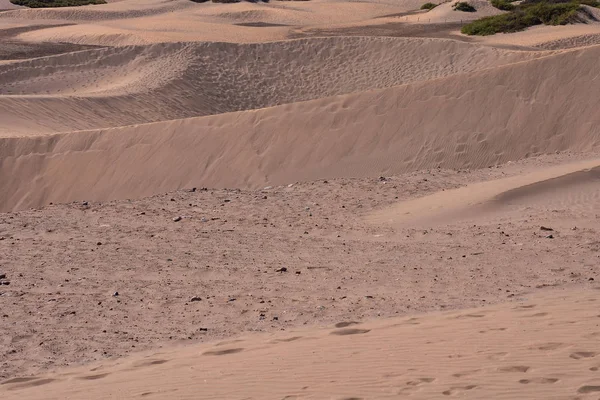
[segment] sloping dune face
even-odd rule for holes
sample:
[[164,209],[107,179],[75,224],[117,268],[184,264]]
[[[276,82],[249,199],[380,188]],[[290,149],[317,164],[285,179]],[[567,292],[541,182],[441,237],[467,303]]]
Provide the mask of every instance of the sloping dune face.
[[452,41],[431,39],[338,37],[244,45],[219,43],[158,44],[145,46],[97,49],[7,64],[0,67],[0,120],[9,122],[0,126],[0,136],[17,136],[111,127],[184,118],[260,108],[398,85],[463,73],[539,57],[542,53],[501,50]]
[[2,157],[0,176],[5,188],[0,195],[0,209],[6,210],[79,199],[103,200],[143,196],[187,186],[248,187],[345,176],[373,176],[435,167],[452,168],[479,168],[546,152],[567,150],[586,151],[597,148],[600,143],[600,114],[596,112],[596,104],[589,101],[600,89],[597,68],[600,46],[596,46],[487,70],[391,88],[291,104],[265,109],[135,126],[31,138],[8,138],[0,142]]

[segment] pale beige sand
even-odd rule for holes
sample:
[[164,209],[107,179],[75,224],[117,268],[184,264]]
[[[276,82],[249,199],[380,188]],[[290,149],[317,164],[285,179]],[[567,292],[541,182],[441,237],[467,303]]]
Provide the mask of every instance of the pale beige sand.
[[18,9],[22,7],[20,6],[16,5],[10,2],[10,0],[0,0],[0,10],[7,10]]
[[6,381],[0,388],[3,399],[123,398],[232,399],[236,398],[289,399],[333,398],[338,399],[389,399],[409,396],[416,399],[445,399],[451,396],[472,399],[595,399],[600,391],[599,360],[598,295],[596,291],[553,293],[499,306],[448,313],[439,313],[361,324],[345,320],[327,330],[300,330],[261,336],[254,336],[223,342],[146,354],[117,362],[108,362],[52,375]]
[[[0,215],[0,267],[11,283],[1,288],[3,338],[0,342],[0,380],[43,375],[53,368],[108,361],[131,353],[176,344],[212,341],[252,332],[293,331],[305,325],[331,326],[340,321],[367,321],[428,311],[475,307],[536,296],[551,287],[556,293],[597,287],[599,179],[552,183],[552,196],[542,182],[519,194],[508,189],[498,198],[512,207],[506,213],[502,207],[473,215],[474,221],[459,220],[449,224],[419,226],[399,225],[374,225],[366,219],[375,209],[386,209],[392,204],[483,181],[539,173],[579,158],[562,154],[472,172],[435,170],[392,177],[309,182],[255,191],[236,190],[182,191],[134,201],[75,203]],[[433,362],[426,353],[422,362]],[[489,388],[503,394],[503,388]],[[210,360],[202,364],[211,369]]]
[[411,15],[401,18],[402,21],[426,23],[434,23],[455,22],[476,20],[477,19],[488,16],[502,14],[502,11],[492,6],[489,1],[483,0],[469,0],[468,3],[476,8],[477,12],[463,12],[454,10],[454,6],[459,0],[452,0],[454,1],[445,2],[424,14]]
[[[324,0],[230,4],[196,3],[186,0],[127,0],[76,8],[0,12],[0,272],[0,377],[1,399],[222,398],[356,398],[597,399],[600,394],[597,296],[600,206],[598,81],[598,24],[536,28],[515,34],[482,39],[466,38],[455,32],[461,20],[499,13],[486,2],[476,0],[477,14],[455,12],[448,3],[428,13],[413,13],[424,0]],[[369,38],[360,36],[424,36],[429,38]],[[351,37],[288,39],[315,35]],[[104,46],[82,52],[83,44]]]
[[[235,187],[257,187],[323,178],[381,175],[387,173],[399,173],[440,166],[444,168],[481,168],[537,154],[566,150],[591,151],[598,148],[600,116],[589,98],[600,89],[596,67],[600,46],[583,49],[482,71],[391,88],[291,104],[260,110],[110,129],[30,138],[7,138],[2,141],[2,152],[5,156],[0,173],[7,189],[0,194],[0,209],[7,210],[86,198],[104,200],[144,196],[188,186]],[[37,115],[44,115],[40,104]]]
[[[0,14],[0,21],[19,21],[28,20],[32,24],[38,24],[46,20],[76,22],[78,27],[45,29],[21,35],[22,39],[32,41],[50,41],[113,46],[118,45],[133,45],[160,42],[200,41],[255,42],[284,39],[298,27],[325,26],[370,20],[376,17],[411,10],[419,7],[422,3],[417,0],[397,2],[316,0],[300,2],[274,1],[267,3],[252,3],[244,2],[233,4],[194,3],[188,0],[127,0],[103,5],[70,8],[18,10]],[[249,22],[271,23],[281,27],[251,27],[238,25]]]
[[464,73],[541,57],[547,53],[510,51],[446,40],[410,38],[385,38],[333,37],[244,45],[221,43],[186,43],[100,49],[42,58],[14,63],[0,68],[0,118],[10,122],[0,127],[0,136],[17,136],[118,126],[259,108],[434,79],[454,74]]
[[[600,187],[600,158],[541,169],[528,174],[523,174],[504,179],[478,183],[457,189],[439,192],[429,196],[396,204],[389,208],[376,211],[369,218],[372,223],[397,225],[404,224],[438,224],[476,218],[482,213],[488,214],[499,209],[507,215],[506,205],[511,204],[519,204],[519,199],[539,196],[548,207],[564,202],[575,203],[573,197],[580,197],[577,206],[585,205],[586,200],[594,201]],[[560,194],[566,194],[571,197],[563,198]],[[586,199],[589,195],[594,198]]]

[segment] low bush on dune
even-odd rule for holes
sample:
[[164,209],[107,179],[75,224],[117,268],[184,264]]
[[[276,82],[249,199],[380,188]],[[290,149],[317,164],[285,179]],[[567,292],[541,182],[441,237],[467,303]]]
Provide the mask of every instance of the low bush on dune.
[[422,10],[430,10],[438,6],[437,5],[437,4],[429,2],[428,2],[424,4],[419,8]]
[[491,0],[491,4],[496,8],[505,11],[510,11],[514,10],[515,6],[513,5],[511,1],[503,0]]
[[[508,13],[483,18],[470,23],[462,27],[461,32],[468,35],[492,35],[498,33],[507,33],[520,31],[532,26],[544,24],[549,25],[564,25],[579,22],[584,22],[585,18],[581,16],[586,13],[588,18],[595,19],[592,15],[582,8],[580,4],[599,6],[597,0],[583,0],[584,2],[577,0],[525,0],[517,5],[510,4],[512,7]],[[506,0],[492,0],[493,6],[495,2],[504,1]]]
[[104,4],[107,2],[104,0],[10,0],[12,4],[33,8],[41,8],[64,7],[81,6],[85,5],[98,4]]
[[458,2],[453,5],[453,9],[456,11],[469,12],[475,12],[476,10],[476,8],[466,2]]

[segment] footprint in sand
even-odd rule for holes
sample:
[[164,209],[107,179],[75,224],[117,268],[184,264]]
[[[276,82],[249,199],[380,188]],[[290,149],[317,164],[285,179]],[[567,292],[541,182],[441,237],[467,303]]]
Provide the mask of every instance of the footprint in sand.
[[476,374],[482,371],[479,369],[474,369],[476,370],[471,370],[463,371],[452,374],[453,377],[459,378]]
[[213,355],[215,356],[233,354],[238,353],[244,350],[243,348],[234,348],[230,349],[209,351],[204,352],[203,355]]
[[15,379],[3,383],[3,384],[14,383],[24,382],[25,383],[15,385],[10,387],[9,390],[28,388],[40,386],[56,381],[56,379],[52,379],[48,378],[43,379],[31,378],[33,379],[23,378],[15,378]]
[[527,372],[530,368],[529,366],[522,366],[518,365],[520,366],[512,366],[502,367],[498,369],[500,372],[515,373],[523,373]]
[[145,360],[138,362],[134,364],[134,367],[145,367],[155,365],[160,365],[168,362],[168,360],[156,359],[154,360]]
[[84,380],[96,380],[101,379],[111,374],[109,373],[104,373],[100,374],[92,375],[78,377],[77,379]]
[[581,359],[588,358],[592,358],[596,356],[598,354],[594,352],[583,351],[579,352],[575,352],[571,354],[570,353],[570,358],[578,360]]
[[401,389],[398,393],[398,394],[403,395],[407,393],[408,392],[412,392],[420,390],[420,387],[425,384],[434,382],[436,378],[424,377],[423,378],[419,378],[415,380],[408,381],[405,383],[405,387]]
[[364,334],[370,332],[370,329],[369,329],[347,328],[349,329],[342,329],[333,331],[329,334],[334,335],[340,335],[342,336],[347,335]]
[[519,380],[519,383],[522,384],[536,383],[537,384],[551,384],[555,383],[559,381],[559,379],[555,378],[547,378],[542,377],[538,378],[528,379],[523,379]]
[[576,391],[579,393],[583,393],[583,394],[587,393],[591,393],[600,392],[600,385],[586,385],[581,387]]
[[477,387],[477,385],[467,385],[463,386],[456,386],[442,392],[443,395],[447,395],[447,396],[451,395],[460,394],[464,392],[464,391],[468,391],[473,389]]
[[536,307],[536,305],[534,304],[530,305],[522,305],[512,308],[515,310],[528,310]]
[[340,322],[335,324],[335,327],[338,328],[344,328],[350,326],[359,324],[359,322],[351,321],[348,321],[344,322]]
[[543,317],[548,315],[548,313],[544,312],[540,312],[542,313],[537,313],[529,315],[523,316],[526,318],[534,318]]
[[529,350],[533,350],[548,351],[555,350],[566,347],[567,345],[563,343],[557,342],[550,342],[546,343],[542,343],[533,345],[528,348]]

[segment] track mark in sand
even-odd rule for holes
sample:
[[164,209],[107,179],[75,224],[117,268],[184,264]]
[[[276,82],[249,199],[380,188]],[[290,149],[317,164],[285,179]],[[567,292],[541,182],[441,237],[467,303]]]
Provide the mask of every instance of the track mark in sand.
[[109,373],[101,373],[103,374],[99,374],[84,376],[79,377],[76,379],[83,380],[96,380],[101,379],[111,374]]
[[555,378],[547,378],[542,377],[538,378],[528,379],[523,379],[519,380],[519,383],[522,384],[536,383],[539,384],[551,384],[555,383],[559,381],[559,379]]
[[459,378],[467,376],[473,375],[481,371],[480,369],[474,369],[476,370],[471,370],[459,372],[452,374],[453,377]]
[[[43,379],[37,379],[33,378],[33,380],[29,380],[25,381],[26,383],[16,385],[9,388],[9,390],[13,390],[18,389],[35,387],[40,386],[56,381],[56,379],[47,378]],[[20,378],[15,378],[18,379]]]
[[584,338],[591,339],[595,339],[599,337],[600,337],[600,332],[592,332],[592,333],[584,335]]
[[585,358],[592,358],[596,356],[598,354],[594,352],[580,351],[582,352],[575,352],[571,354],[570,353],[570,358],[576,359],[577,360]]
[[359,324],[359,322],[352,321],[349,321],[345,322],[340,322],[335,324],[335,327],[338,328],[344,328],[350,326]]
[[245,349],[241,348],[233,348],[231,349],[220,350],[212,351],[207,351],[202,354],[205,355],[212,355],[216,356],[223,355],[233,354],[241,352]]
[[523,373],[527,372],[530,368],[529,366],[509,366],[507,367],[502,367],[498,369],[501,372],[509,372],[507,373],[516,372]]
[[364,334],[365,334],[371,331],[369,329],[347,328],[349,329],[341,329],[333,331],[329,334],[334,335],[338,335],[343,336],[347,335]]
[[471,390],[477,387],[477,385],[467,385],[465,386],[460,386],[452,387],[449,389],[442,392],[442,394],[447,395],[452,395],[461,393],[465,391]]
[[363,398],[357,397],[349,397],[341,399],[342,400],[363,400]]
[[589,393],[600,392],[600,385],[586,385],[581,387],[576,391],[579,393]]

